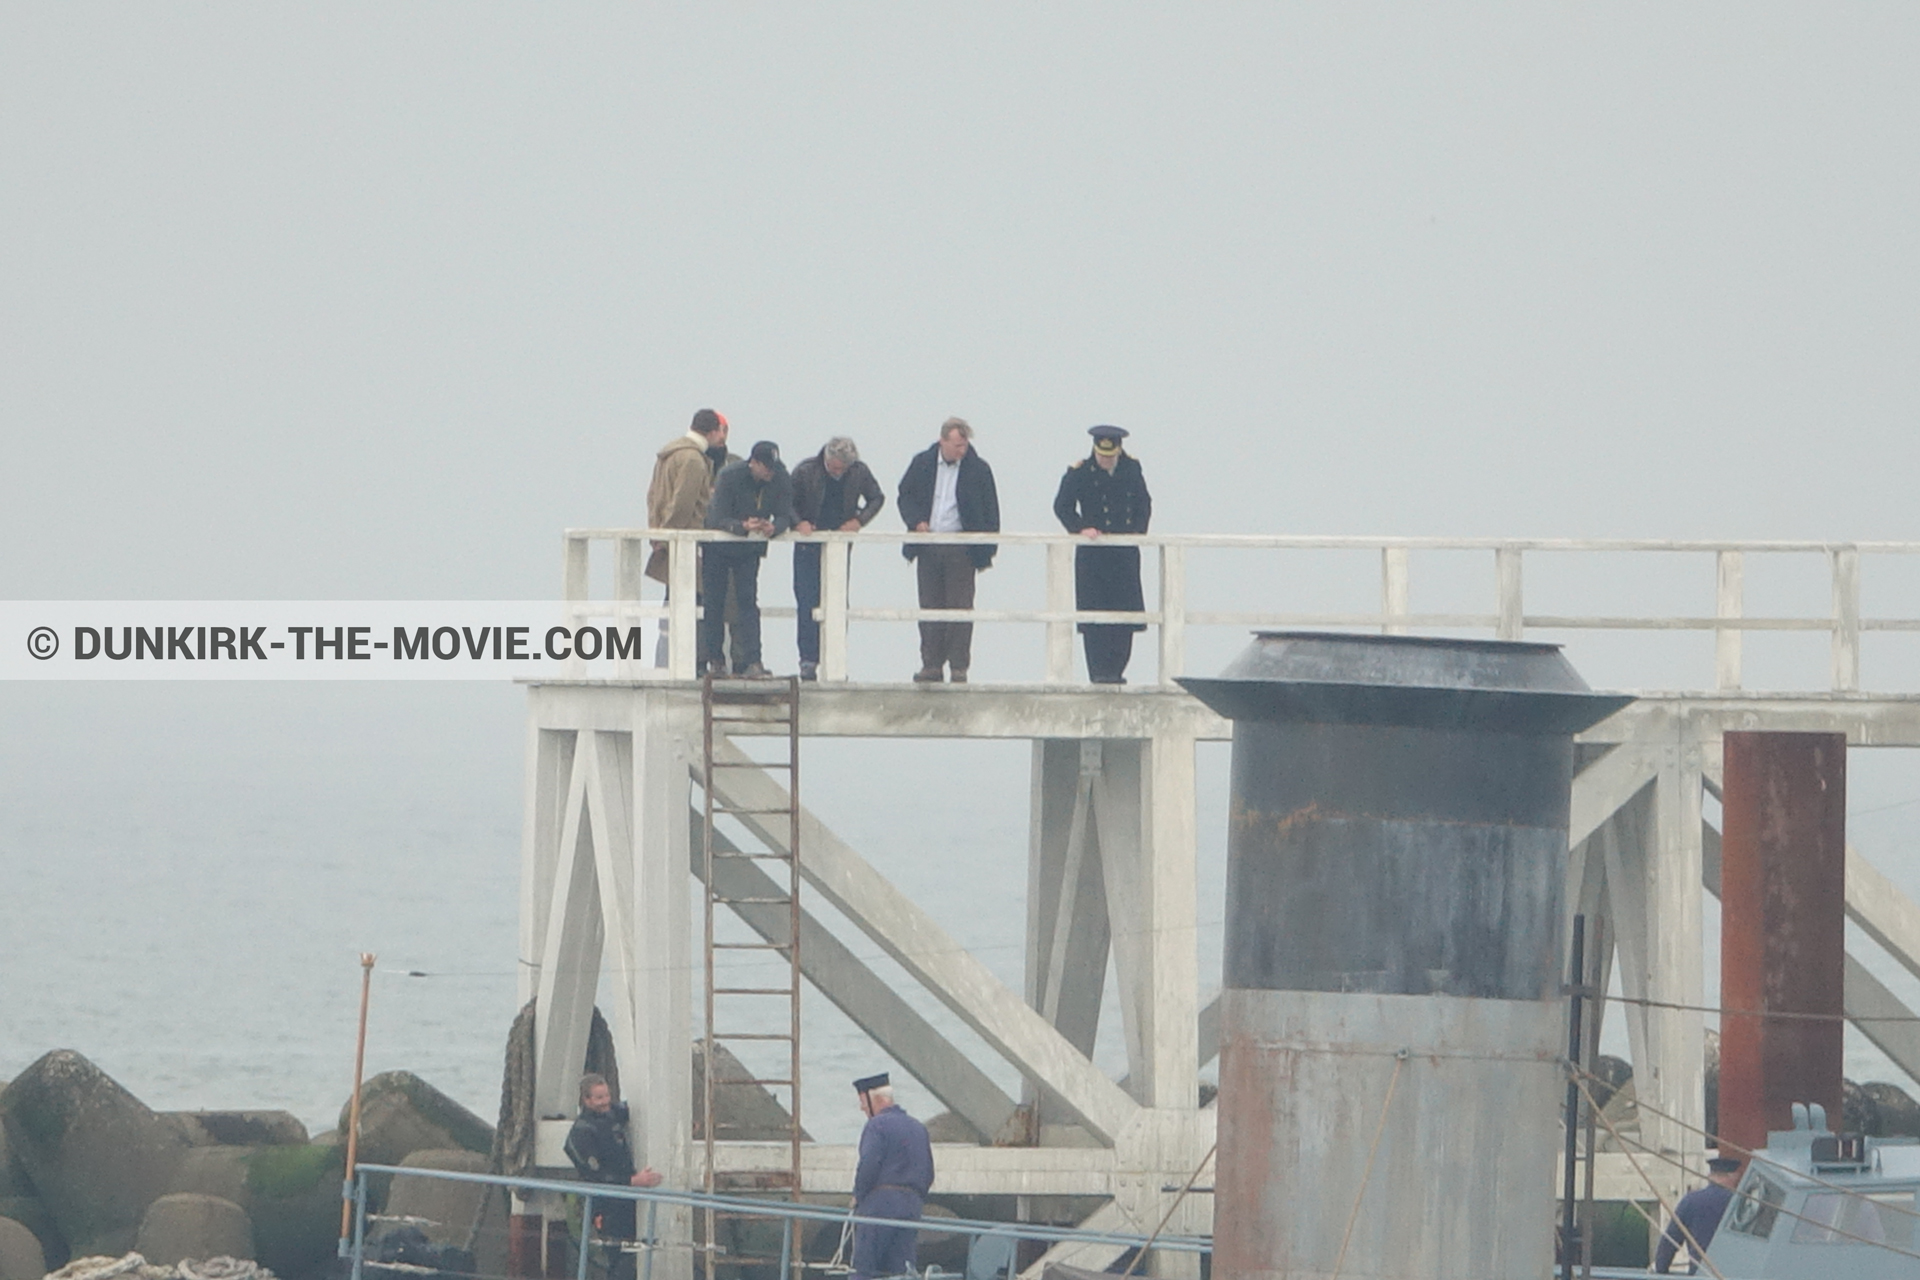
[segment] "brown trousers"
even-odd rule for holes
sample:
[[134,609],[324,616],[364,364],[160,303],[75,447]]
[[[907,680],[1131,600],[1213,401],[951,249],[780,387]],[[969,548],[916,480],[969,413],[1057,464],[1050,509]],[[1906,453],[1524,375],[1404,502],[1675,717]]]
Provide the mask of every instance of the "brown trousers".
[[[916,559],[919,604],[920,608],[970,609],[974,606],[976,570],[966,546],[921,546]],[[949,664],[954,672],[965,672],[970,665],[973,624],[969,622],[929,621],[920,621],[922,669],[937,671]]]

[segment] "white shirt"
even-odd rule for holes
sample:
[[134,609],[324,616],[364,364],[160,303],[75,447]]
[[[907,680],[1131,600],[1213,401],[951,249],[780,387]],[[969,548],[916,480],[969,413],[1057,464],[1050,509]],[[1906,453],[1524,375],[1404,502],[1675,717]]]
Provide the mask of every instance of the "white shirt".
[[936,480],[931,517],[929,523],[930,531],[940,533],[962,532],[963,527],[957,503],[957,485],[960,468],[960,462],[948,462],[942,456],[936,462]]

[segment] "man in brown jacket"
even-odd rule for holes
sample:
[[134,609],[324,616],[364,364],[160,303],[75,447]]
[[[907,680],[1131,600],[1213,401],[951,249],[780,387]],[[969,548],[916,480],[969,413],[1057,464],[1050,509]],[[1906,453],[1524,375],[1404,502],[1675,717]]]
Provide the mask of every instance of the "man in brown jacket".
[[[648,493],[648,526],[656,529],[704,529],[707,510],[715,480],[707,450],[725,447],[729,428],[726,418],[714,410],[704,407],[694,415],[690,429],[659,449]],[[665,584],[668,580],[668,550],[666,542],[655,541],[645,569],[646,576]],[[666,629],[663,624],[655,665],[666,666]]]

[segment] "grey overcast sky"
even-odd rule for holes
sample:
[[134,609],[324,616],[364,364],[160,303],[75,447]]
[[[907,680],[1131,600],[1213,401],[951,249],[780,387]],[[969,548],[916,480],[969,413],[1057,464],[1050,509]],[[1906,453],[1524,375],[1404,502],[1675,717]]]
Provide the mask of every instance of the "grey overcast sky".
[[[473,5],[12,3],[0,12],[0,591],[10,598],[530,598],[557,593],[561,528],[641,523],[652,453],[705,404],[796,456],[850,432],[888,485],[948,413],[970,417],[998,474],[1008,528],[1045,530],[1053,485],[1095,421],[1128,426],[1156,491],[1158,529],[1188,531],[1911,539],[1920,410],[1920,9],[1910,4]],[[148,907],[99,850],[216,876],[267,830],[297,854],[325,827],[353,856],[286,859],[282,897],[311,905],[342,866],[406,897],[459,870],[414,871],[374,849],[433,828],[455,847],[478,840],[501,898],[487,946],[511,945],[522,701],[512,689],[186,687],[1,689],[5,859],[69,850],[83,872],[14,898],[13,934],[84,918],[137,929]],[[345,925],[300,958],[381,943]],[[0,1043],[0,1078],[48,1045]],[[20,968],[0,987],[18,993],[52,972]],[[158,967],[125,998],[158,1000]],[[191,965],[194,906],[175,927]],[[863,582],[905,579],[875,558]]]
[[889,480],[947,413],[968,415],[999,472],[1011,527],[1045,528],[1052,484],[1095,420],[1128,424],[1158,490],[1163,527],[1189,531],[1905,537],[1920,399],[1919,12],[1907,5],[1317,6],[1280,5],[120,6],[10,4],[0,16],[0,285],[5,293],[3,575],[11,596],[540,596],[554,591],[557,529],[638,520],[652,451],[704,403],[796,454],[835,430],[852,432]]

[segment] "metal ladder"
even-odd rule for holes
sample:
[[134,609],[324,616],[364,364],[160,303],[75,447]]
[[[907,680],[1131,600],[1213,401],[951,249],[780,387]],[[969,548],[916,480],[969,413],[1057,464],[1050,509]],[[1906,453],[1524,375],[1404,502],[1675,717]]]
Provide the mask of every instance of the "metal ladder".
[[[800,1038],[801,1016],[799,817],[799,681],[733,678],[703,677],[703,794],[705,1040],[702,1113],[707,1193],[784,1191],[795,1203],[801,1199]],[[715,1103],[719,1089],[765,1088],[787,1107],[790,1162],[784,1173],[727,1176],[717,1171],[717,1148],[723,1129],[758,1128],[720,1121]],[[798,1222],[785,1223],[779,1257],[729,1253],[719,1242],[717,1228],[735,1215],[709,1206],[704,1212],[707,1280],[745,1268],[777,1264],[794,1280],[801,1280],[804,1259]],[[784,1077],[720,1080],[717,1047],[728,1042],[785,1042],[789,1056]],[[717,942],[715,929],[718,908],[751,905],[765,912],[787,907],[786,937],[752,942]],[[728,770],[752,769],[786,773],[787,804],[777,809],[740,805],[720,794],[728,788],[716,780]],[[715,965],[718,953],[785,957],[785,981],[777,985],[730,985],[725,970]],[[752,728],[763,738],[784,729],[785,759],[751,762],[716,759],[716,740]],[[715,864],[741,858],[760,868],[769,884],[750,894],[728,893]],[[769,1032],[738,1004],[785,996],[790,1003],[787,1029]],[[763,847],[738,849],[715,822],[730,817],[746,821]]]

